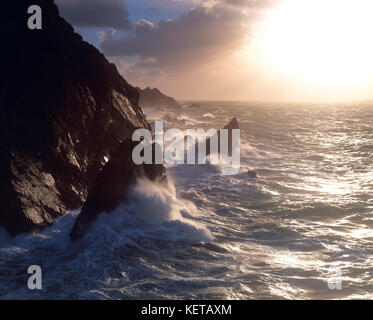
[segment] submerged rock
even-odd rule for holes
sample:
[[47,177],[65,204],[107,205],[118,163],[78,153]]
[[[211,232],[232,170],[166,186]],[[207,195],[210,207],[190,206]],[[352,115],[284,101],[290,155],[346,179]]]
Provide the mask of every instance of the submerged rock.
[[[56,6],[51,0],[18,0],[9,2],[2,26],[7,31],[3,35],[2,59],[3,63],[0,81],[0,224],[13,236],[19,233],[50,225],[56,217],[63,215],[69,209],[76,209],[85,202],[88,192],[94,185],[97,175],[121,143],[130,137],[136,128],[150,128],[138,104],[140,94],[122,78],[113,64],[109,63],[97,49],[83,40],[64,19],[60,17]],[[27,26],[27,8],[31,5],[40,5],[43,16],[43,30],[29,30]],[[132,154],[121,155],[128,161]]]
[[258,175],[256,171],[254,170],[248,170],[248,171],[247,173],[250,178],[254,178],[253,179],[258,177]]

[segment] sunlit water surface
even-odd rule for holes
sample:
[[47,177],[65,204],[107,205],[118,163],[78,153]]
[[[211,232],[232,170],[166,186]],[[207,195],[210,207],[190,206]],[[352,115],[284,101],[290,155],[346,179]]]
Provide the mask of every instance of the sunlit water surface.
[[[373,107],[368,104],[338,105],[277,105],[246,103],[209,102],[201,103],[202,109],[160,110],[144,110],[150,120],[161,119],[167,114],[171,117],[165,126],[179,128],[222,128],[234,115],[238,118],[241,128],[241,172],[234,176],[222,176],[220,166],[169,166],[170,187],[165,188],[142,181],[131,191],[131,202],[124,205],[111,215],[103,214],[90,233],[80,242],[73,244],[67,238],[78,212],[62,217],[41,234],[24,234],[10,240],[4,231],[0,231],[0,298],[45,299],[252,299],[314,299],[373,298],[373,143]],[[31,292],[27,287],[27,269],[30,264],[40,265],[43,270],[43,290]],[[246,174],[249,169],[257,170],[258,178],[253,180]]]

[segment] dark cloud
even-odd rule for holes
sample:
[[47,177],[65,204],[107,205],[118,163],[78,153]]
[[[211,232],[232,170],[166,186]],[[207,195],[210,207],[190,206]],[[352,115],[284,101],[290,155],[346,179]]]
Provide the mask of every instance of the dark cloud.
[[278,0],[223,0],[228,4],[238,6],[245,6],[259,8],[266,8],[272,6],[280,1]]
[[128,30],[131,26],[128,13],[125,2],[121,0],[56,0],[60,13],[65,19],[73,25],[79,27],[110,27],[116,29]]
[[[198,98],[214,98],[239,97],[240,92],[236,88],[242,88],[242,82],[247,81],[245,71],[250,60],[246,53],[257,27],[258,22],[270,4],[280,0],[209,0],[203,1],[189,0],[195,6],[176,19],[166,20],[156,23],[141,18],[135,26],[130,34],[119,36],[112,30],[100,33],[100,48],[118,67],[123,76],[134,85],[158,87],[177,97]],[[161,0],[170,3],[180,3],[185,0]]]
[[101,48],[108,56],[137,56],[143,59],[152,59],[157,66],[164,68],[179,66],[184,66],[196,62],[200,63],[206,59],[211,59],[215,57],[235,50],[242,45],[249,33],[249,29],[248,25],[249,19],[248,15],[245,11],[235,6],[227,5],[226,3],[213,1],[202,4],[197,6],[176,20],[168,20],[155,24],[145,20],[140,20],[135,27],[134,34],[129,36],[125,36],[118,39],[114,37],[106,36],[101,43]]

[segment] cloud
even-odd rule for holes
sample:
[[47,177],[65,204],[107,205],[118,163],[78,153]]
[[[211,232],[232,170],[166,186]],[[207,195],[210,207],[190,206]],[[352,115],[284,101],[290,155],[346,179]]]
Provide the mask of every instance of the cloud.
[[134,34],[118,38],[107,36],[101,43],[101,48],[106,55],[113,56],[137,56],[143,59],[153,58],[158,67],[169,69],[196,63],[200,64],[204,60],[213,58],[234,51],[242,45],[250,32],[249,25],[249,15],[243,10],[234,6],[230,6],[223,2],[210,1],[197,6],[176,20],[166,20],[156,24],[146,20],[139,20],[134,29]]
[[158,6],[152,6],[148,8],[148,10],[155,13],[156,12],[158,12],[162,9]]
[[107,27],[124,30],[130,30],[131,24],[125,2],[121,0],[56,0],[60,13],[68,22],[77,27]]
[[[240,52],[248,46],[253,32],[253,25],[257,22],[262,10],[271,0],[250,1],[236,0],[210,0],[202,2],[198,1],[194,7],[176,19],[163,21],[156,23],[143,19],[135,25],[132,33],[122,36],[117,36],[112,30],[100,35],[100,47],[104,54],[117,64],[118,68],[125,78],[135,85],[144,86],[158,86],[165,91],[178,97],[212,97],[228,89],[227,76],[231,78],[242,70],[240,58]],[[234,83],[230,83],[231,88]]]
[[226,3],[232,5],[245,7],[245,6],[253,8],[264,8],[271,7],[280,1],[278,0],[224,0],[225,2]]

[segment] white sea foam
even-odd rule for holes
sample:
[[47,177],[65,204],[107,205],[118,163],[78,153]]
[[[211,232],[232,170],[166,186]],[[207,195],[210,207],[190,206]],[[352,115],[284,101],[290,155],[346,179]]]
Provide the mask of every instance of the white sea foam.
[[215,116],[210,113],[205,113],[203,116],[203,118],[206,118],[215,119]]
[[171,181],[166,184],[152,182],[144,178],[138,181],[136,185],[132,187],[129,193],[127,202],[121,205],[113,212],[109,214],[103,213],[95,224],[92,233],[99,232],[104,229],[118,229],[119,226],[129,232],[132,227],[138,234],[137,227],[141,228],[141,232],[152,232],[162,230],[168,232],[162,236],[180,239],[180,235],[176,233],[183,229],[182,236],[184,241],[191,242],[196,242],[211,241],[212,237],[210,233],[202,224],[197,222],[194,218],[198,215],[198,211],[192,202],[184,200],[178,198],[175,188]]
[[[54,225],[40,233],[23,235],[10,239],[4,231],[0,231],[0,299],[91,299],[242,299],[315,298],[322,299],[365,298],[371,296],[373,289],[369,276],[373,273],[371,252],[372,242],[371,193],[372,152],[368,152],[373,140],[371,128],[372,111],[359,108],[351,109],[336,108],[332,113],[326,108],[297,109],[295,117],[290,117],[278,108],[232,106],[230,102],[226,107],[214,108],[212,103],[199,111],[186,109],[174,113],[167,110],[156,118],[161,119],[166,113],[177,119],[212,113],[217,119],[199,118],[208,127],[221,128],[233,114],[240,114],[242,168],[256,169],[259,179],[250,179],[245,171],[232,177],[222,177],[219,166],[205,165],[181,165],[168,168],[167,173],[175,182],[177,188],[141,181],[131,189],[129,200],[114,212],[110,214],[103,213],[83,239],[74,244],[68,240],[77,213],[71,213],[55,221]],[[25,284],[27,266],[38,263],[43,269],[43,291],[31,292]],[[329,265],[338,265],[342,268],[343,290],[328,290]],[[335,190],[347,191],[339,194]],[[193,201],[194,205],[182,198]]]

